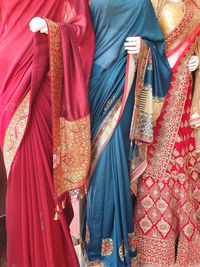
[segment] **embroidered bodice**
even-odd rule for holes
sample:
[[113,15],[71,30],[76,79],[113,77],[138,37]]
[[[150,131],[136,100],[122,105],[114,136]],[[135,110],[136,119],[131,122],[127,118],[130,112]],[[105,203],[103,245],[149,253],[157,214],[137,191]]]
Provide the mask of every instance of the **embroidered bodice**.
[[175,2],[167,0],[161,12],[159,23],[160,21],[160,26],[164,36],[166,36],[169,34],[176,28],[183,18],[184,14],[185,7],[184,2],[180,1],[181,2]]

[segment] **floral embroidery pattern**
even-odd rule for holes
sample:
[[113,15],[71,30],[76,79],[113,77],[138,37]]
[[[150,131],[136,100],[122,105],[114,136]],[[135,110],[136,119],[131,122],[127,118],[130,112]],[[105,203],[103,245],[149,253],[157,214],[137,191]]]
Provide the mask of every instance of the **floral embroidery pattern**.
[[196,27],[197,23],[199,23],[199,11],[197,8],[193,8],[194,4],[193,1],[188,0],[186,1],[185,2],[185,7],[186,11],[184,15],[183,19],[176,29],[172,31],[172,33],[167,36],[166,35],[165,49],[168,55],[168,53],[169,53],[183,41],[187,36],[188,32],[189,32],[193,31]]
[[94,267],[92,266],[97,267],[103,267],[103,266],[99,260],[98,260],[94,262],[90,262],[91,267]]
[[138,260],[147,264],[170,266],[174,262],[175,256],[175,243],[178,234],[179,236],[178,240],[177,261],[182,266],[198,265],[200,257],[200,235],[199,231],[200,219],[200,182],[197,170],[197,160],[195,154],[195,143],[193,130],[188,124],[191,109],[187,108],[191,105],[191,92],[189,91],[187,98],[178,133],[176,138],[174,148],[163,180],[154,179],[150,176],[142,178],[140,182],[138,194],[138,202],[135,211],[135,227],[138,256]]
[[127,250],[123,241],[122,240],[122,244],[119,248],[119,255],[122,262],[123,260],[123,263],[127,254]]
[[29,110],[30,92],[25,96],[25,97],[17,109],[12,119],[6,132],[4,143],[4,157],[5,165],[7,173],[7,177],[9,176],[10,168],[22,139],[23,138],[27,123],[28,119]]
[[60,112],[62,89],[63,65],[61,41],[61,37],[59,25],[47,19],[49,29],[50,49],[51,78],[52,88],[52,98],[53,120],[53,157],[54,177],[56,192],[58,197],[67,191],[72,199],[76,199],[83,196],[86,190],[86,181],[89,168],[91,151],[90,153],[91,146],[90,141],[91,140],[90,133],[90,117],[88,116],[76,121],[68,121],[60,117]]
[[[63,181],[65,186],[65,190],[68,190],[72,196],[75,188],[79,188],[85,184],[86,184],[86,180],[88,171],[88,168],[90,161],[90,118],[88,115],[87,117],[81,119],[77,121],[71,122],[67,121],[63,118],[60,118],[60,133],[61,143],[60,147],[61,151],[61,159],[62,173]],[[86,177],[83,182],[82,177]]]
[[152,126],[152,105],[151,107],[152,99],[152,88],[148,86],[145,86],[144,82],[144,78],[148,65],[151,61],[151,51],[147,46],[144,41],[142,41],[141,46],[140,56],[139,59],[137,72],[138,72],[136,84],[135,100],[134,115],[132,120],[131,131],[131,139],[135,139],[147,142],[152,142],[153,131]]
[[134,233],[130,233],[128,234],[128,238],[129,248],[131,252],[134,252],[136,250],[136,246],[135,235]]
[[188,71],[185,67],[186,63],[193,53],[194,51],[195,43],[188,52],[182,62],[177,69],[177,73],[174,75],[175,77],[171,84],[170,89],[163,107],[163,113],[160,117],[156,126],[159,130],[159,135],[154,137],[154,143],[149,146],[148,157],[148,165],[146,170],[144,174],[144,177],[152,176],[155,179],[164,179],[164,175],[166,171],[167,166],[170,159],[172,149],[174,145],[177,133],[181,119],[187,95],[188,84],[191,84],[191,77]]
[[177,70],[173,70],[174,73],[169,92],[166,98],[163,108],[162,114],[158,120],[155,131],[160,133],[154,137],[154,144],[149,146],[149,160],[147,169],[144,175],[146,177],[151,175],[154,179],[164,179],[164,175],[171,156],[171,151],[172,151],[179,126],[185,103],[188,89],[188,85],[192,84],[192,78],[186,66],[189,59],[193,54],[196,46],[196,44],[194,40],[195,36],[195,31],[199,31],[199,9],[194,7],[194,2],[186,0],[184,3],[186,12],[185,11],[184,17],[180,24],[174,29],[172,33],[166,36],[166,41],[165,50],[166,54],[172,54],[175,44],[176,48],[187,37],[191,45],[190,49],[187,51],[176,69]]
[[101,255],[104,256],[108,256],[112,254],[113,252],[113,240],[110,238],[106,238],[108,239],[103,239],[102,242],[102,246]]

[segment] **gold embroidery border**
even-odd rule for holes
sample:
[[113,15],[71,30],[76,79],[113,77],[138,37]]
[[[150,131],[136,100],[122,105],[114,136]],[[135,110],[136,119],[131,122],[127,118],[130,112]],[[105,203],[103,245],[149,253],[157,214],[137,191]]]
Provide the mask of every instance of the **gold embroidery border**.
[[[141,99],[144,94],[146,97],[144,78],[148,65],[148,64],[152,62],[151,54],[151,50],[142,39],[141,42],[141,46],[138,64],[137,73],[136,85],[135,92],[135,104],[134,109],[131,126],[130,137],[131,140],[138,140],[143,141],[148,143],[152,143],[153,139],[153,124],[152,124],[153,106],[151,109],[151,113],[147,115],[149,116],[149,120],[151,120],[152,127],[152,131],[149,131],[149,135],[142,133],[139,126],[140,124],[140,117],[143,117],[143,114],[146,114],[141,106]],[[153,101],[153,97],[152,99],[151,103]]]
[[65,118],[60,118],[60,156],[62,171],[62,180],[60,180],[61,184],[60,185],[58,179],[58,185],[59,195],[65,192],[63,191],[68,191],[70,195],[71,199],[77,199],[78,195],[82,198],[86,192],[86,185],[88,172],[90,163],[91,151],[91,142],[90,119],[89,115],[76,121],[71,122],[64,119]]
[[134,78],[135,72],[136,70],[135,59],[133,55],[128,55],[127,60],[127,64],[126,75],[125,79],[124,92],[112,109],[108,114],[101,124],[97,133],[92,142],[92,151],[90,167],[87,186],[89,189],[91,179],[98,161],[104,149],[112,136],[121,116],[123,112],[124,107],[131,89]]
[[62,53],[61,35],[60,30],[58,24],[50,20],[46,20],[48,27],[49,32],[50,54],[50,70],[52,97],[52,124],[53,146],[53,173],[55,185],[56,193],[58,197],[66,190],[60,188],[62,181],[60,181],[62,178],[62,171],[60,157],[60,107],[61,103],[62,83],[63,72]]
[[27,125],[29,112],[30,96],[30,91],[29,91],[15,112],[11,120],[5,135],[3,151],[4,156],[4,160],[7,174],[7,178],[9,175],[12,163],[23,138],[25,130]]
[[137,139],[136,138],[136,130],[138,122],[139,104],[140,100],[140,96],[143,85],[144,87],[144,82],[145,68],[146,70],[145,66],[147,66],[147,60],[146,60],[148,53],[148,48],[144,41],[142,39],[141,41],[141,45],[138,63],[137,72],[136,84],[135,91],[135,102],[133,115],[132,119],[130,136],[131,140]]
[[120,110],[122,102],[122,97],[121,97],[106,117],[102,123],[92,143],[92,150],[90,168],[88,180],[88,187],[89,189],[91,179],[96,166],[99,159],[104,149],[114,132],[115,128],[116,128],[120,113]]
[[153,155],[148,157],[148,165],[143,177],[151,176],[155,179],[163,180],[164,178],[168,164],[170,160],[174,145],[176,137],[179,127],[183,111],[187,95],[188,85],[191,84],[191,75],[187,68],[187,63],[189,59],[192,55],[194,51],[195,47],[195,42],[191,47],[189,51],[187,51],[186,56],[182,60],[177,68],[177,72],[173,76],[174,80],[172,80],[169,93],[163,108],[164,110],[162,115],[163,119],[159,121],[158,129],[159,135],[154,137],[155,142],[149,146],[148,155]]
[[70,122],[60,117],[61,102],[63,81],[63,66],[62,45],[60,28],[58,24],[46,19],[48,25],[50,49],[50,67],[51,79],[52,101],[52,111],[53,151],[53,171],[56,193],[57,197],[62,196],[68,190],[71,199],[77,199],[84,196],[86,192],[87,175],[88,173],[90,162],[90,151],[91,147],[90,140],[91,140],[90,133],[90,117],[89,115],[78,120]]
[[185,12],[184,16],[182,20],[178,25],[173,31],[173,32],[165,36],[165,51],[167,55],[172,52],[173,49],[179,45],[180,45],[183,40],[187,38],[188,34],[189,33],[195,29],[198,22],[199,24],[200,20],[199,22],[200,13],[196,6],[196,8],[194,8],[194,4],[193,1],[189,0],[185,0]]

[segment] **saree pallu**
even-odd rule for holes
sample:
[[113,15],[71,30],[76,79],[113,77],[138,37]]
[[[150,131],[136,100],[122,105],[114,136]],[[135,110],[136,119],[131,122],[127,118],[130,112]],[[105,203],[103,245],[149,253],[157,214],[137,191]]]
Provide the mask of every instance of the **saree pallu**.
[[197,162],[195,146],[194,130],[190,126],[190,112],[192,100],[192,76],[188,69],[188,62],[195,50],[196,45],[196,41],[200,33],[199,10],[193,1],[185,1],[185,10],[184,17],[174,31],[166,37],[166,51],[173,73],[170,88],[167,96],[160,116],[154,129],[154,142],[148,146],[148,166],[141,178],[138,190],[138,199],[135,210],[135,228],[139,262],[159,266],[172,266],[175,262],[180,266],[195,266],[200,264],[200,182],[197,170]]
[[[171,72],[164,53],[164,40],[160,30],[150,1],[142,1],[122,0],[115,1],[109,0],[92,0],[91,5],[91,10],[96,39],[94,62],[91,77],[89,95],[92,141],[92,154],[88,184],[89,189],[88,193],[84,219],[82,237],[89,262],[93,266],[132,266],[136,263],[136,257],[137,253],[135,244],[132,203],[130,185],[130,169],[129,152],[131,145],[129,136],[135,103],[135,95],[137,91],[139,100],[139,88],[147,93],[141,98],[146,101],[146,96],[150,96],[148,102],[151,110],[152,104],[152,97],[163,99],[168,90]],[[123,45],[127,36],[141,36],[141,48],[136,78],[134,78],[136,66],[134,57],[127,55]],[[149,115],[147,110],[143,114]],[[159,84],[160,80],[164,83]]]
[[[0,138],[8,179],[6,206],[7,248],[7,266],[31,267],[36,266],[48,267],[63,266],[79,266],[70,235],[69,227],[73,214],[70,199],[85,193],[87,172],[90,159],[90,130],[89,107],[87,98],[88,86],[94,47],[94,41],[93,30],[87,1],[76,2],[69,0],[66,5],[65,1],[7,1],[1,1],[0,5],[2,18],[0,42],[0,63],[1,71],[0,104],[1,108],[0,119]],[[48,18],[47,22],[49,35],[38,33],[34,35],[30,32],[28,23],[35,16]],[[86,54],[90,44],[90,55]]]

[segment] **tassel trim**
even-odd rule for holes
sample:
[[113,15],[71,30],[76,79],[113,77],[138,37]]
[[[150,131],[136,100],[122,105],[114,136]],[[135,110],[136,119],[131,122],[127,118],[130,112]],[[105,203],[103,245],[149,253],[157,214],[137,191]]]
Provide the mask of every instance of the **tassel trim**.
[[59,213],[66,207],[66,203],[67,199],[65,198],[66,199],[62,200],[60,205],[58,204],[56,205],[54,219],[55,221],[60,220],[60,216]]

